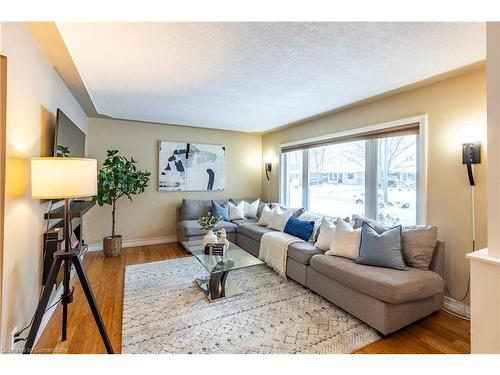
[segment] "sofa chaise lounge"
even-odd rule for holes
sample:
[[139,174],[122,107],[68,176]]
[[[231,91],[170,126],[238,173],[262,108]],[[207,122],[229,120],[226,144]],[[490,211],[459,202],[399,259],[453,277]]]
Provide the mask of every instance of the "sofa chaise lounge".
[[[429,270],[423,270],[410,267],[405,271],[356,264],[352,260],[336,256],[326,255],[311,242],[297,242],[289,245],[287,256],[287,276],[325,298],[371,326],[384,336],[418,320],[442,308],[443,304],[445,245],[443,241],[437,241]],[[211,209],[211,200],[184,200],[178,210],[177,236],[179,241],[200,240],[206,232],[197,224],[197,219],[207,214]],[[275,230],[258,225],[256,219],[243,219],[232,222],[221,222],[219,228],[225,228],[228,239],[258,258],[261,238],[265,233]],[[260,215],[265,204],[261,203],[258,214]]]

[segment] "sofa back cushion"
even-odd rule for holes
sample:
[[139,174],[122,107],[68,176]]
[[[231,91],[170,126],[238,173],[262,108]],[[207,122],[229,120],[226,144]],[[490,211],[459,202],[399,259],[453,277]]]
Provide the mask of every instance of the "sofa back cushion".
[[291,216],[286,223],[283,231],[291,235],[299,238],[305,241],[309,241],[313,231],[314,227],[314,221],[308,221],[299,219]]
[[183,199],[181,206],[181,209],[179,219],[180,221],[189,220],[196,220],[202,217],[207,215],[212,209],[212,200],[191,200]]
[[402,226],[399,225],[389,229],[380,234],[365,221],[362,225],[359,256],[355,262],[359,264],[396,269],[399,270],[406,270],[406,265],[403,259],[402,248]]
[[403,227],[403,233],[402,237],[403,245],[403,253],[404,259],[407,265],[415,268],[428,270],[436,247],[437,239],[437,227],[426,225],[415,225],[413,226],[407,226]]

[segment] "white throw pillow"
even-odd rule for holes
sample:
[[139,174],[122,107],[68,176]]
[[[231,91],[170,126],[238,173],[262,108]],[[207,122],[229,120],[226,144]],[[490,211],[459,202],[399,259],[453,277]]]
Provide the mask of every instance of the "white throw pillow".
[[249,203],[245,201],[244,204],[244,214],[246,218],[257,219],[258,219],[258,210],[260,202],[260,199],[257,199],[257,200],[251,203]]
[[348,258],[354,260],[358,258],[359,254],[360,241],[361,233],[361,228],[355,229],[349,224],[345,222],[342,218],[338,218],[336,223],[336,227],[334,236],[330,246],[330,250],[329,250],[324,254],[329,255],[333,255]]
[[277,230],[283,232],[285,226],[287,222],[292,215],[293,213],[291,210],[287,211],[282,211],[281,209],[277,208],[276,208],[271,220],[271,222],[268,226],[268,228]]
[[244,206],[245,202],[243,201],[239,201],[241,202],[237,204],[239,205],[235,205],[231,202],[227,202],[229,203],[229,219],[232,220],[243,219],[245,218],[244,213]]
[[275,210],[274,207],[272,210],[268,205],[264,206],[264,207],[259,220],[257,224],[262,226],[266,226],[266,227],[270,224]]
[[327,219],[323,218],[320,226],[318,239],[315,245],[318,249],[325,251],[330,250],[330,247],[335,234],[336,225]]

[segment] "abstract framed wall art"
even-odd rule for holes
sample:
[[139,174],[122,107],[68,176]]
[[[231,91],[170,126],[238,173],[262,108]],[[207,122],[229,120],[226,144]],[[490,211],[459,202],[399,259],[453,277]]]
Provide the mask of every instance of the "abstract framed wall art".
[[160,141],[159,150],[159,191],[217,191],[224,190],[225,184],[225,146],[221,145],[167,141]]

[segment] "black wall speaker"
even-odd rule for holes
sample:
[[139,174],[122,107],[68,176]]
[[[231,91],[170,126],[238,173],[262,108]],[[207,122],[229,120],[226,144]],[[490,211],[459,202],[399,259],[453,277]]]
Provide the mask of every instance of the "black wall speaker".
[[477,142],[475,143],[465,143],[462,145],[463,157],[463,164],[480,164],[481,162],[481,143]]

